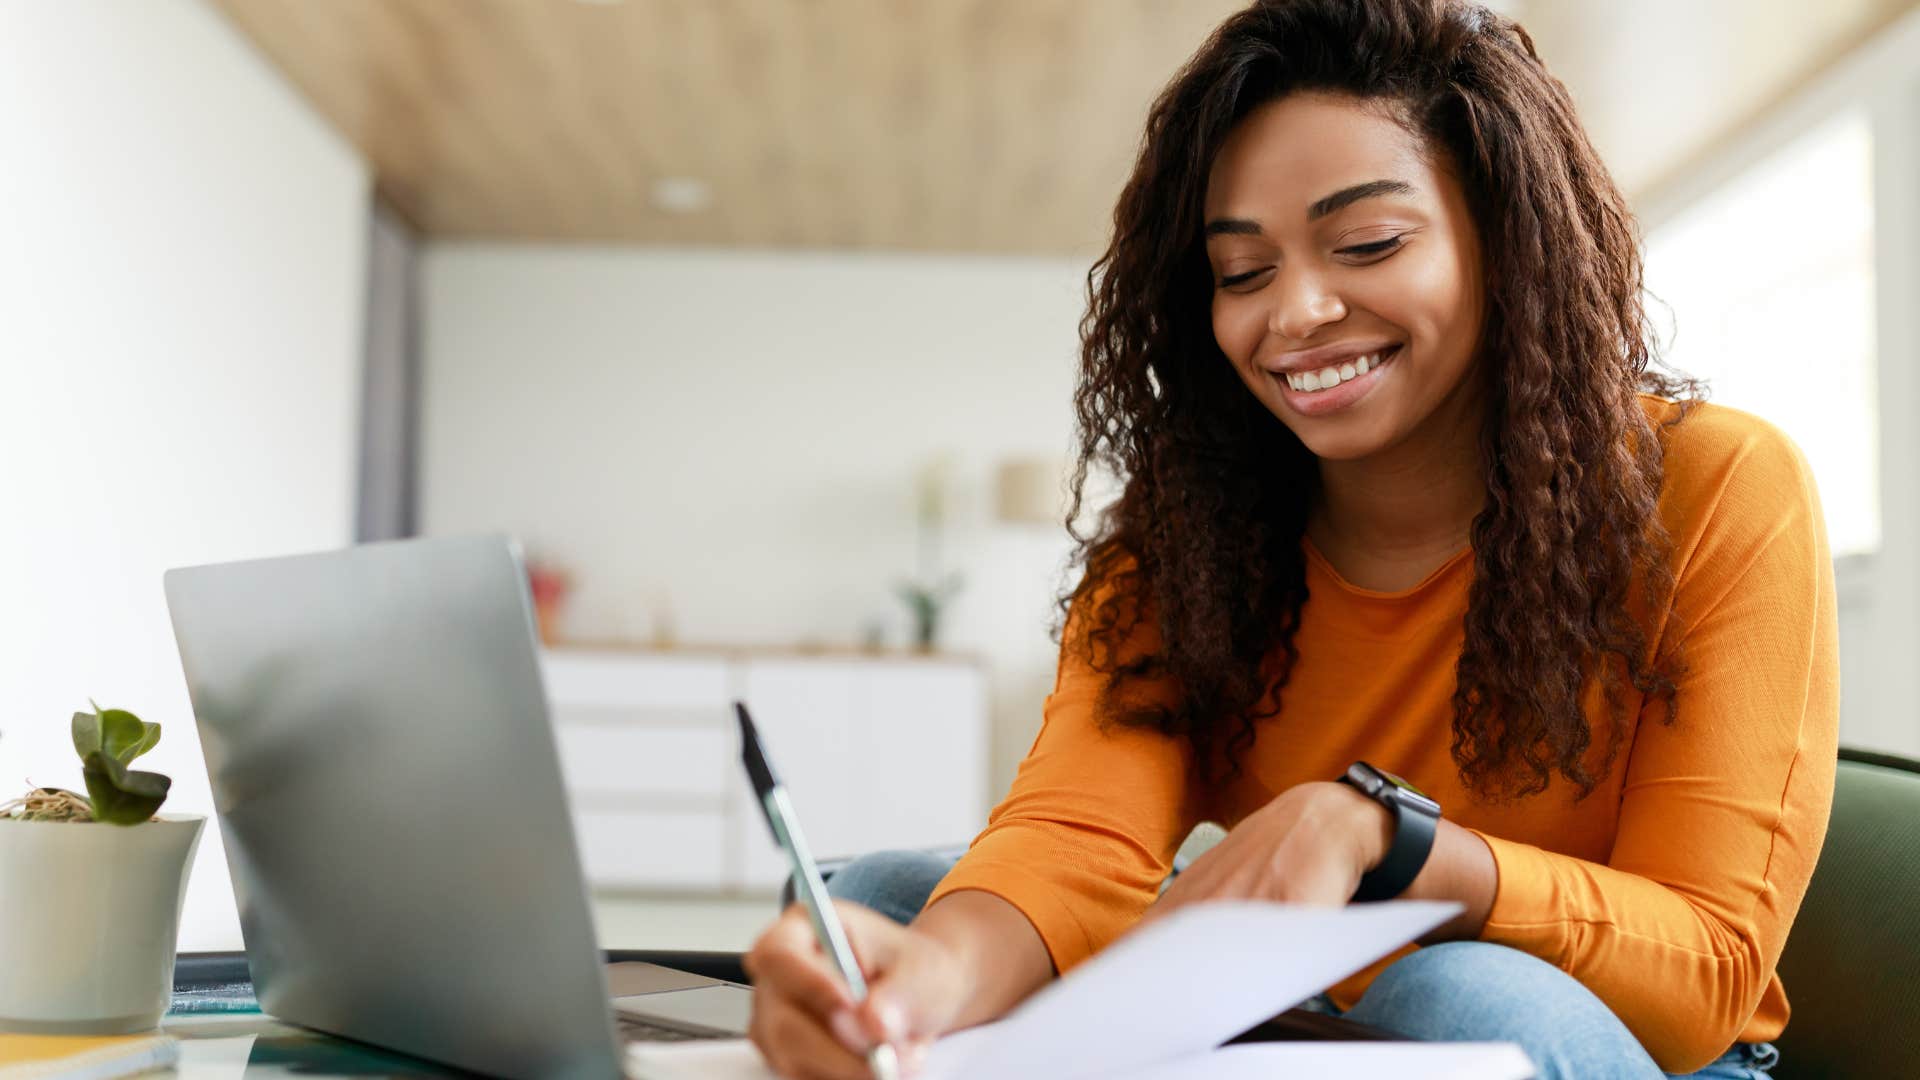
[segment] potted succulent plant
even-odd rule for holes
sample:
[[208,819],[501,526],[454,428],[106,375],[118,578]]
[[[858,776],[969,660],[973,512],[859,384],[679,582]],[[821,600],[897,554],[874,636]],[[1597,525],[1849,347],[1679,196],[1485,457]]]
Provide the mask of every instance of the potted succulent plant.
[[913,579],[901,582],[896,587],[896,592],[907,606],[912,620],[912,645],[917,652],[932,652],[937,646],[941,619],[947,604],[960,590],[963,580],[959,573],[940,573],[940,549],[952,496],[952,460],[950,455],[939,455],[926,462],[916,474],[917,574]]
[[0,808],[0,1000],[0,1030],[58,1034],[135,1032],[155,1027],[169,1002],[177,931],[189,864],[205,820],[199,816],[156,815],[172,783],[164,775],[130,769],[131,762],[157,745],[161,729],[126,710],[96,708],[72,717],[72,738],[81,762],[87,796],[57,788],[38,788]]

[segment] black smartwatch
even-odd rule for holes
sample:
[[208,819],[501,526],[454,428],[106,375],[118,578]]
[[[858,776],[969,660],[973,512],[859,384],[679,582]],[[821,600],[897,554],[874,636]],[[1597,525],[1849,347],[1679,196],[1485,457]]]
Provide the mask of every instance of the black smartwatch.
[[1338,781],[1354,788],[1387,808],[1395,822],[1393,838],[1386,855],[1376,867],[1364,874],[1352,899],[1357,902],[1388,900],[1398,896],[1414,881],[1430,855],[1441,812],[1438,803],[1395,775],[1360,761],[1351,764]]

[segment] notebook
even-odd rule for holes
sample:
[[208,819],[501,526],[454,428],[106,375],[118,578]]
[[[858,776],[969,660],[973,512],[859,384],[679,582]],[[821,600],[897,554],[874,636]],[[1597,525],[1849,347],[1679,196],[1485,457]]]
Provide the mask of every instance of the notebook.
[[[1330,908],[1244,902],[1195,904],[1137,930],[1030,998],[1005,1019],[941,1038],[930,1054],[920,1080],[958,1080],[962,1077],[1169,1080],[1188,1076],[1451,1075],[1518,1080],[1535,1074],[1525,1054],[1512,1044],[1330,1043],[1220,1044],[1424,934],[1459,912],[1456,903],[1398,901]],[[628,1072],[642,1080],[772,1080],[773,1075],[745,1039],[710,1043],[637,1046],[629,1050]]]
[[[1506,1043],[1294,1042],[1234,1045],[1117,1075],[1114,1080],[1383,1080],[1419,1077],[1423,1080],[1527,1080],[1537,1074],[1532,1062],[1516,1044]],[[634,1073],[645,1080],[768,1080],[772,1075],[749,1046],[710,1044],[649,1062],[651,1070]],[[930,1071],[915,1080],[926,1080],[935,1075]]]

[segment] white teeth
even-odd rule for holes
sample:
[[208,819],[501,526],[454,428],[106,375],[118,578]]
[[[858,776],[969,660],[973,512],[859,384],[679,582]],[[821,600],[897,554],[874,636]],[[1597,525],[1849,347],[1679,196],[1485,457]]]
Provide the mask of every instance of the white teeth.
[[1381,365],[1385,352],[1360,356],[1349,362],[1315,371],[1302,373],[1287,373],[1286,378],[1289,386],[1300,392],[1312,392],[1332,387],[1365,374]]

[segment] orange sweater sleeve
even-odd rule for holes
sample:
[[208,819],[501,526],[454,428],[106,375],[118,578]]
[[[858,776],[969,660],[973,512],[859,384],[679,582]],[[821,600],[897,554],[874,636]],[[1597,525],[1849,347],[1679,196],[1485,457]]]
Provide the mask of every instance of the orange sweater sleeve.
[[[1021,910],[1043,940],[1057,972],[1062,973],[1103,947],[1134,923],[1153,900],[1181,842],[1199,819],[1187,773],[1190,754],[1184,741],[1150,730],[1098,723],[1097,708],[1105,676],[1091,669],[1079,644],[1087,614],[1077,602],[1065,630],[1055,688],[1045,703],[1042,726],[1005,799],[991,813],[987,827],[929,898],[928,904],[959,890],[977,889],[996,895]],[[1150,617],[1136,626],[1122,650],[1129,655],[1158,647]]]
[[[1770,427],[1755,424],[1713,468],[1669,488],[1667,518],[1675,539],[1676,595],[1666,635],[1679,637],[1684,665],[1673,724],[1653,706],[1639,720],[1629,754],[1616,840],[1605,866],[1486,835],[1499,871],[1498,892],[1482,936],[1546,958],[1579,978],[1615,1011],[1667,1072],[1692,1072],[1738,1040],[1768,995],[1778,998],[1775,965],[1814,868],[1831,805],[1838,718],[1838,668],[1835,590],[1823,522],[1810,470],[1790,440]],[[1785,1022],[1785,1001],[1765,1002]]]

